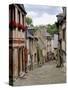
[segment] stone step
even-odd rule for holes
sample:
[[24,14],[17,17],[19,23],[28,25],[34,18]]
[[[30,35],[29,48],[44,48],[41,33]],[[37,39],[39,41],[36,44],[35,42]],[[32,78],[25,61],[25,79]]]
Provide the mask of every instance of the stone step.
[[20,76],[18,77],[23,78],[25,76],[25,72],[20,73]]

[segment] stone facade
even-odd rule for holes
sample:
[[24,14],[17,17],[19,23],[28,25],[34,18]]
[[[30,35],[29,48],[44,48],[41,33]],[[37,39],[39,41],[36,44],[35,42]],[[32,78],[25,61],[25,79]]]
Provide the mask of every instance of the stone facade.
[[33,43],[33,69],[37,68],[38,64],[38,62],[37,55],[38,57],[37,52],[37,46],[38,38],[34,36]]
[[14,84],[12,82],[16,80],[16,78],[21,76],[22,74],[26,72],[26,68],[27,56],[27,52],[26,41],[25,32],[27,29],[25,19],[26,14],[27,14],[24,8],[24,5],[22,4],[10,4],[9,7],[9,79],[10,79],[9,83],[12,84]]
[[53,41],[52,48],[53,48],[52,52],[54,55],[53,59],[54,57],[54,61],[55,60],[59,59],[57,58],[58,54],[58,34],[54,34],[53,37],[52,41],[53,39],[52,43]]
[[33,68],[33,37],[28,31],[27,29],[27,34],[26,39],[27,37],[27,43],[28,55],[28,62],[27,67],[28,65],[28,70],[32,70]]
[[28,70],[32,70],[37,67],[37,39],[38,41],[37,37],[34,36],[33,33],[30,32],[34,29],[30,28],[29,28],[26,33],[27,33],[26,39],[27,37],[27,43],[28,55]]
[[51,60],[52,47],[52,37],[47,31],[44,36],[45,36],[46,40],[45,47],[46,45],[46,62],[50,60]]
[[45,62],[45,55],[46,51],[45,44],[45,39],[43,34],[45,33],[46,28],[45,27],[43,28],[42,27],[38,28],[39,29],[35,32],[35,36],[38,38],[37,47],[37,55],[38,59],[37,57],[38,61],[38,66],[42,66]]
[[57,16],[57,29],[59,30],[58,39],[59,40],[58,47],[58,58],[57,67],[59,67],[63,66],[64,62],[66,62],[66,7],[61,8],[63,9],[63,13],[62,13],[58,15]]

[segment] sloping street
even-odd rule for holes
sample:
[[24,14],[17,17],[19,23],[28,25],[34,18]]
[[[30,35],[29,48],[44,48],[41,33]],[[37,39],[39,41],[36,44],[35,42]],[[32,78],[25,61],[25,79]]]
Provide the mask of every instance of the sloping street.
[[46,63],[44,63],[46,64],[41,67],[37,68],[32,71],[28,71],[30,72],[26,74],[23,78],[19,78],[14,82],[14,86],[17,85],[19,86],[24,85],[22,86],[31,85],[38,85],[47,84],[51,84],[64,83],[66,82],[66,78],[65,69],[64,67],[60,68],[56,68],[56,62],[55,61],[51,61]]
[[[52,84],[65,83],[66,81],[66,44],[66,7],[60,7],[41,5],[34,5],[16,4],[10,4],[9,7],[9,44],[9,84],[13,86],[20,86],[37,85],[48,84]],[[42,11],[44,12],[40,12],[40,10]],[[31,13],[32,11],[33,13],[33,14]]]

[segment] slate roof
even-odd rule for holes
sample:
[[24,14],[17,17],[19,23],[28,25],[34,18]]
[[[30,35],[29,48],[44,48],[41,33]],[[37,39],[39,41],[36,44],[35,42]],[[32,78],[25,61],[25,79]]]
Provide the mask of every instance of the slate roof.
[[10,4],[8,5],[13,7],[14,6],[18,6],[21,10],[22,12],[23,10],[24,14],[28,14],[27,13],[24,7],[24,4]]
[[24,7],[24,4],[17,4],[15,5],[19,6],[20,9],[26,14],[27,14]]
[[34,35],[32,30],[35,28],[28,28],[27,32],[27,36],[25,37],[29,38],[38,40],[38,37]]
[[34,38],[33,33],[33,31],[31,31],[35,28],[28,28],[27,33],[27,38]]
[[27,29],[27,38],[33,38],[33,36]]

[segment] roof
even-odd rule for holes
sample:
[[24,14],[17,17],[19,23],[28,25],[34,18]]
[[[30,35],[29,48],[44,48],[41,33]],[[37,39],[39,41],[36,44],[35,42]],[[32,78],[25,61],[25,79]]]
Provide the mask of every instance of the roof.
[[24,11],[25,14],[27,14],[24,7],[24,4],[15,4],[19,6],[22,11]]
[[60,24],[61,23],[62,23],[65,18],[66,20],[66,8],[63,8],[63,13],[59,13],[57,16],[56,14],[57,20]]
[[30,33],[27,29],[27,38],[32,38],[33,40],[33,35],[31,34]]
[[34,28],[32,27],[28,27],[28,30],[27,30],[32,36],[33,34],[33,32]]
[[32,28],[28,28],[27,33],[27,38],[33,38],[33,34],[32,30],[34,30]]
[[21,10],[22,12],[23,10],[24,14],[27,14],[24,7],[24,4],[10,4],[8,5],[13,7],[14,6],[18,6]]
[[63,13],[59,13],[59,14],[55,16],[59,17],[62,17],[63,15]]

